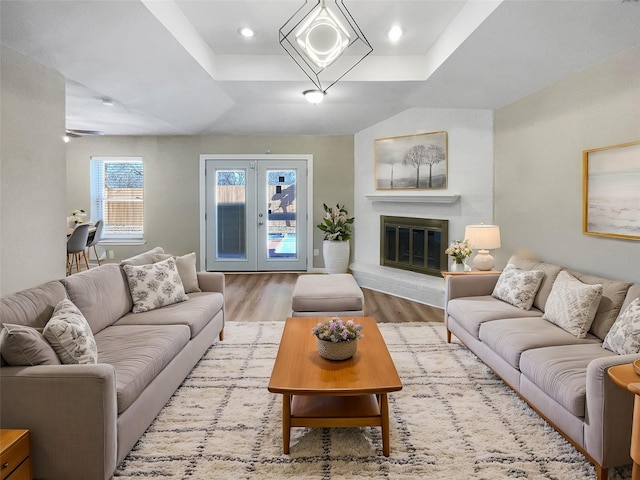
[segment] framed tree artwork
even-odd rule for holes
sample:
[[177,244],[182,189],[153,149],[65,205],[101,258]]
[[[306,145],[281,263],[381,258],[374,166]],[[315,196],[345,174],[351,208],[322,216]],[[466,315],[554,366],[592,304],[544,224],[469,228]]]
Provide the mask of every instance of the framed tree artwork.
[[375,178],[377,190],[416,189],[443,189],[447,187],[447,132],[441,131],[421,134],[375,139]]
[[629,239],[640,239],[640,141],[583,151],[583,233],[587,234]]

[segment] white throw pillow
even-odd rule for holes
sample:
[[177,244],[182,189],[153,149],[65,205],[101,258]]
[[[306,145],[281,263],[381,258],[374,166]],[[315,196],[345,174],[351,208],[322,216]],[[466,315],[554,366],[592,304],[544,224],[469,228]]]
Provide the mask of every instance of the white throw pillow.
[[44,327],[43,334],[56,353],[61,362],[65,364],[96,364],[98,355],[95,340],[88,322],[78,308],[69,299],[63,299],[55,308],[52,317]]
[[501,273],[495,286],[493,291],[492,296],[525,310],[530,310],[538,290],[544,277],[544,272],[540,270],[525,270],[518,268],[512,264],[508,264]]
[[640,353],[640,298],[635,298],[628,306],[618,317],[604,339],[603,347],[615,353],[622,355]]
[[175,259],[172,257],[156,263],[139,266],[124,265],[123,268],[126,274],[134,304],[132,312],[140,313],[187,300],[183,285],[178,272]]
[[603,286],[598,284],[592,285],[583,283],[565,271],[561,271],[556,278],[546,304],[543,318],[557,325],[578,338],[585,338],[588,331],[595,317],[602,296]]
[[157,262],[162,261],[168,258],[175,258],[179,274],[184,287],[185,293],[201,292],[198,281],[196,263],[196,254],[194,252],[181,256],[175,256],[168,254],[155,254],[155,261]]

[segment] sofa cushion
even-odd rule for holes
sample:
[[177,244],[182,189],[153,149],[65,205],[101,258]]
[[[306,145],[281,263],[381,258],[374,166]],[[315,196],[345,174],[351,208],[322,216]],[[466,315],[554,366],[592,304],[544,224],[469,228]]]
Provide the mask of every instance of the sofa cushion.
[[201,331],[216,314],[222,310],[224,303],[224,299],[222,293],[212,292],[203,292],[199,293],[191,293],[187,301],[167,306],[163,308],[141,313],[129,313],[113,324],[118,326],[129,325],[187,325],[190,330],[190,337],[193,338]]
[[137,266],[145,265],[155,263],[155,256],[158,254],[163,254],[164,252],[163,247],[156,247],[148,251],[129,258],[125,259],[120,262],[120,266],[128,265]]
[[533,306],[544,312],[546,303],[554,282],[561,270],[561,266],[522,258],[514,255],[510,258],[508,263],[515,265],[515,266],[524,270],[541,270],[545,274],[534,300]]
[[68,298],[67,293],[63,285],[60,281],[51,281],[26,290],[21,291],[3,296],[0,301],[0,322],[5,323],[31,326],[35,328],[43,328],[50,319],[57,304],[63,299]]
[[590,331],[601,339],[604,339],[620,312],[624,300],[631,283],[610,280],[595,276],[573,271],[568,272],[582,282],[591,285],[602,285],[603,289],[602,296],[600,302],[590,329]]
[[119,414],[128,408],[161,371],[170,363],[189,341],[189,328],[183,325],[155,326],[143,325],[145,326],[112,326],[103,330],[96,335],[99,362],[112,365],[115,369],[116,379],[117,406]]
[[520,369],[522,373],[548,395],[574,415],[581,417],[585,417],[586,376],[587,368],[593,359],[616,355],[600,347],[600,342],[591,344],[569,345],[528,350],[522,354],[520,362]]
[[64,299],[56,306],[52,317],[44,328],[43,335],[53,348],[61,362],[65,364],[97,364],[97,347],[90,326],[78,308],[70,300]]
[[29,326],[4,323],[0,336],[0,351],[4,360],[10,365],[17,366],[50,365],[60,364],[60,361],[56,353],[39,330]]
[[188,299],[178,272],[175,259],[171,257],[156,263],[138,266],[127,265],[123,266],[128,281],[133,302],[133,313],[144,312],[183,301]]
[[615,353],[622,355],[640,353],[640,298],[634,300],[619,316],[612,326],[603,343],[603,347]]
[[184,287],[185,293],[200,292],[197,275],[196,258],[195,252],[194,252],[181,256],[175,256],[167,254],[156,254],[155,259],[156,262],[165,260],[168,258],[174,258],[176,261],[178,272]]
[[589,285],[583,283],[565,271],[560,271],[547,301],[543,318],[559,326],[579,338],[584,338],[594,319],[602,295],[603,285]]
[[123,271],[117,264],[106,264],[69,276],[62,280],[70,299],[81,311],[91,327],[93,335],[110,325],[125,314],[131,311],[132,303],[128,284]]
[[635,300],[635,299],[640,298],[640,284],[632,284],[628,290],[620,310],[623,311],[627,308],[629,304]]
[[484,296],[462,297],[450,300],[447,304],[447,314],[452,317],[470,334],[475,338],[479,338],[479,334],[480,326],[485,322],[501,319],[509,319],[525,317],[541,317],[543,313],[533,307],[531,310],[523,310],[505,302],[488,295]]
[[590,335],[584,339],[580,339],[559,327],[541,318],[513,318],[515,319],[499,320],[483,323],[480,329],[479,336],[483,343],[507,362],[514,368],[519,369],[522,352],[532,349],[551,346],[592,343],[601,343],[597,337]]
[[492,296],[525,310],[529,310],[531,307],[542,280],[544,276],[544,272],[540,270],[523,270],[518,268],[511,264],[508,264],[501,273],[495,286],[493,291]]

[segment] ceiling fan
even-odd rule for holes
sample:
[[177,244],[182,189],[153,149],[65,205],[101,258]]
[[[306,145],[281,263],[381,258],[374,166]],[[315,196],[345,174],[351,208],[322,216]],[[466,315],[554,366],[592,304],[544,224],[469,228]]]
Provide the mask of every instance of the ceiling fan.
[[75,138],[83,136],[100,135],[104,135],[104,131],[90,130],[70,129],[66,129],[65,132],[68,137]]

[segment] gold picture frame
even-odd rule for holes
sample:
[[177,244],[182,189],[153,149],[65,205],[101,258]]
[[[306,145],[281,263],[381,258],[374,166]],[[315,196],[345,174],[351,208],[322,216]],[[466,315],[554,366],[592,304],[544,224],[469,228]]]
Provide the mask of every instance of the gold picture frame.
[[640,240],[640,141],[583,151],[583,234],[636,240]]
[[448,138],[446,130],[419,134],[375,139],[375,180],[376,190],[401,190],[414,189],[418,190],[433,189],[446,189],[448,173]]

